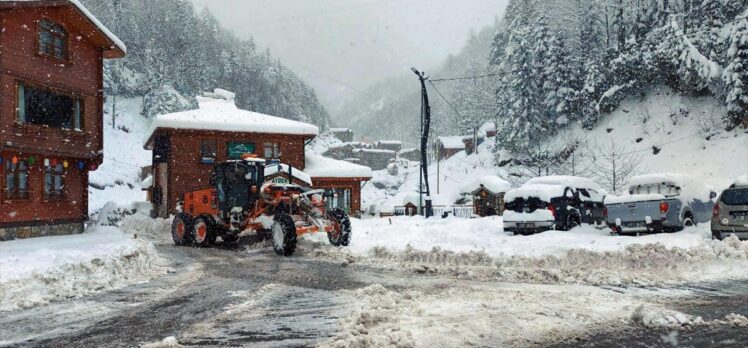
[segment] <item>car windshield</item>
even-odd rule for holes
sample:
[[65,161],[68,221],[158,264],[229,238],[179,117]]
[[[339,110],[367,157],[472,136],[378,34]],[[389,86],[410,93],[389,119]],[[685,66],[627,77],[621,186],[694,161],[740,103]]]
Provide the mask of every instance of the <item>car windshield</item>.
[[735,188],[733,189],[729,189],[723,192],[721,202],[728,205],[748,205],[748,188]]

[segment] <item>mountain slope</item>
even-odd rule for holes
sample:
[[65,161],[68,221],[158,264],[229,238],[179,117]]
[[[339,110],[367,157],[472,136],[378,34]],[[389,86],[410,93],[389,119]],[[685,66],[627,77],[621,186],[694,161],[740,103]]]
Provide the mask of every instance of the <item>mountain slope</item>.
[[305,84],[292,72],[267,52],[259,52],[252,41],[242,41],[220,27],[215,18],[206,10],[198,14],[189,1],[177,0],[139,0],[117,1],[83,0],[91,11],[128,45],[128,54],[126,58],[107,62],[105,69],[105,89],[107,94],[115,94],[128,97],[143,97],[145,101],[143,113],[150,117],[156,114],[189,108],[193,97],[204,91],[211,91],[215,88],[223,88],[237,93],[237,105],[245,109],[311,123],[326,128],[329,122],[329,116],[310,87]]

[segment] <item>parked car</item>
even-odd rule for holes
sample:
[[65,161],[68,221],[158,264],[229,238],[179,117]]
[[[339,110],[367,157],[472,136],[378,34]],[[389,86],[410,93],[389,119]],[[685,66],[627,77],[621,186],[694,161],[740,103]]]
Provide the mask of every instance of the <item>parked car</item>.
[[549,176],[531,179],[521,187],[510,190],[505,194],[504,230],[515,234],[532,234],[549,230],[569,230],[583,223],[602,223],[604,191],[593,181],[585,178],[569,176]]
[[733,234],[741,240],[748,240],[748,175],[743,175],[736,182],[727,189],[721,193],[713,209],[713,214],[711,224],[711,229],[713,238],[721,240]]
[[627,195],[617,197],[609,196],[605,198],[605,213],[608,226],[615,232],[619,234],[636,234],[658,232],[670,232],[681,231],[684,227],[709,222],[716,193],[703,184],[691,177],[683,174],[663,173],[638,176],[631,179]]

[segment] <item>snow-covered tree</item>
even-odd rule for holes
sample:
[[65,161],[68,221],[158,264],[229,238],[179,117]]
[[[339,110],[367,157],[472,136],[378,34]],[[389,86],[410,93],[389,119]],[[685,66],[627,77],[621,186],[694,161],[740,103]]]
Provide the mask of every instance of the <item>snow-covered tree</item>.
[[728,111],[728,122],[732,127],[741,123],[748,128],[748,19],[742,19],[733,26],[730,36],[730,46],[728,52],[728,58],[729,64],[723,73],[722,78],[725,86]]

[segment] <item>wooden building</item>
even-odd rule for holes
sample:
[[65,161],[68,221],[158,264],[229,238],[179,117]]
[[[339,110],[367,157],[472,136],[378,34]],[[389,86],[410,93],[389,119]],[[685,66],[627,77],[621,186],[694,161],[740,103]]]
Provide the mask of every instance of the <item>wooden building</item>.
[[[221,90],[216,91],[198,98],[199,109],[157,116],[154,120],[144,146],[153,151],[153,180],[149,196],[154,207],[154,215],[164,217],[174,213],[178,202],[184,193],[209,187],[214,164],[232,159],[239,159],[244,154],[251,153],[270,161],[275,161],[292,166],[296,172],[306,171],[305,143],[318,135],[318,127],[309,124],[239,109],[235,106],[233,93]],[[350,189],[350,210],[357,213],[360,208],[360,183],[368,178],[345,178],[317,176],[312,183],[320,182],[322,188],[335,188]],[[268,178],[272,179],[273,173],[269,173]]]
[[502,215],[503,211],[504,197],[505,193],[511,189],[511,184],[497,176],[490,175],[481,177],[463,187],[462,192],[472,197],[473,207],[473,213],[478,216],[485,217],[485,216]]
[[353,132],[351,129],[347,128],[331,128],[330,131],[335,137],[345,143],[348,142],[352,142],[353,140]]
[[462,136],[442,136],[437,138],[438,153],[439,159],[446,159],[453,156],[457,153],[466,149],[466,145],[464,141]]
[[103,162],[103,60],[125,57],[126,47],[77,1],[48,0],[0,1],[0,122],[0,164],[2,168],[0,198],[0,240],[37,236],[81,232],[88,215],[88,172],[97,168]]

